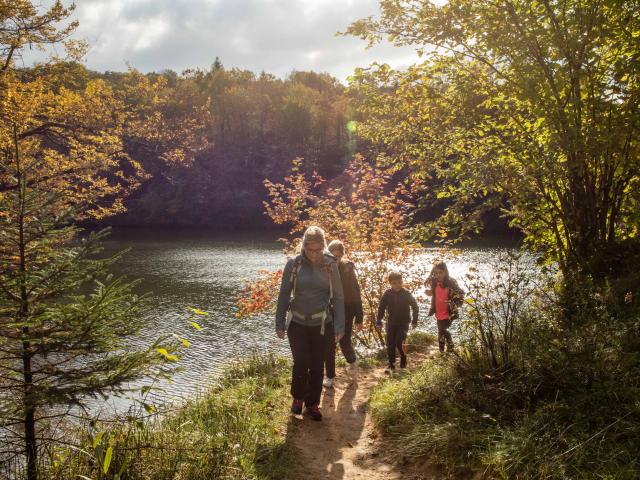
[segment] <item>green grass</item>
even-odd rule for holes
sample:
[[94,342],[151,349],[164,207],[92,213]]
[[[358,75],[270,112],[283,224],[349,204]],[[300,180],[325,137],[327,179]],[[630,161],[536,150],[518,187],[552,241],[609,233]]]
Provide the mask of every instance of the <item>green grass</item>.
[[371,410],[373,419],[390,440],[391,445],[399,455],[414,457],[430,456],[437,465],[441,459],[449,471],[460,473],[475,463],[473,458],[477,441],[476,436],[481,434],[483,425],[490,421],[481,413],[454,400],[460,393],[461,385],[453,374],[453,366],[448,356],[439,356],[402,375],[384,379],[374,390],[371,400]]
[[[295,447],[287,439],[288,410],[289,406],[290,361],[269,355],[252,357],[230,364],[223,375],[209,391],[163,414],[149,416],[143,420],[131,418],[121,423],[104,422],[93,427],[70,433],[71,436],[79,437],[80,449],[66,448],[58,449],[54,465],[42,478],[69,479],[82,475],[93,480],[103,479],[158,480],[193,480],[207,478],[235,480],[244,479],[268,480],[285,478],[297,460]],[[412,352],[421,351],[435,340],[430,335],[414,332],[408,337]],[[363,367],[379,366],[385,363],[374,356],[367,356],[358,360]],[[106,475],[102,470],[108,447],[113,452]],[[104,432],[99,443],[93,442],[100,431]],[[345,363],[338,353],[338,365]],[[382,350],[382,359],[387,354]]]
[[[219,385],[207,393],[186,403],[173,412],[144,422],[130,422],[107,429],[98,448],[94,450],[91,438],[84,437],[85,455],[69,449],[61,455],[62,459],[50,473],[49,478],[75,478],[80,474],[92,479],[109,478],[133,479],[175,480],[224,479],[282,479],[295,461],[295,449],[287,443],[285,432],[288,419],[290,365],[286,360],[270,356],[256,356],[231,366],[221,380]],[[111,445],[113,454],[108,474],[101,471],[106,450]]]
[[406,341],[408,345],[408,353],[415,352],[422,352],[433,345],[437,345],[438,340],[437,336],[427,332],[417,331],[411,331],[408,336]]
[[[437,337],[434,335],[426,332],[416,331],[410,331],[406,339],[407,347],[407,351],[409,355],[416,352],[424,353],[431,347],[437,343]],[[387,352],[384,346],[371,354],[359,359],[358,360],[362,366],[381,366],[387,364]]]
[[393,454],[400,456],[426,459],[442,468],[443,474],[458,478],[469,478],[475,472],[482,472],[485,478],[514,479],[640,479],[640,404],[637,383],[628,382],[624,385],[604,384],[599,388],[570,390],[552,399],[545,399],[517,408],[514,399],[524,395],[523,379],[515,374],[499,379],[473,376],[461,368],[455,356],[443,354],[402,375],[385,379],[374,390],[371,401],[371,411],[374,420],[387,439]]

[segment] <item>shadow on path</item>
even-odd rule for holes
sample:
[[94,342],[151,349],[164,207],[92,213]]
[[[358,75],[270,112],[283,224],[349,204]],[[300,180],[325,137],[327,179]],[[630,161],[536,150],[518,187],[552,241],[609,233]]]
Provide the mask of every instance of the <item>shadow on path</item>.
[[287,431],[287,440],[288,444],[299,451],[301,456],[297,470],[291,478],[295,480],[299,478],[337,480],[344,480],[346,472],[351,468],[351,462],[344,459],[344,450],[353,447],[361,436],[365,422],[366,414],[365,408],[359,408],[354,402],[358,393],[359,383],[351,380],[343,373],[341,378],[337,379],[333,388],[324,390],[321,402],[321,409],[324,419],[320,422],[311,421],[308,417],[291,417]]

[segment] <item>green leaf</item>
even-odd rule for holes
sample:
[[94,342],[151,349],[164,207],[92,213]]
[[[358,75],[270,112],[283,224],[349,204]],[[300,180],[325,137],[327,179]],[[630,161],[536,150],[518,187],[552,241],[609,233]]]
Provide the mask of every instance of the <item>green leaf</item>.
[[173,336],[179,341],[183,344],[182,345],[189,349],[190,345],[190,342],[186,339],[174,334]]
[[104,431],[100,431],[96,436],[93,441],[93,449],[95,450],[97,448],[101,441],[104,435]]
[[188,307],[189,310],[193,313],[197,315],[201,315],[208,316],[209,314],[209,313],[193,307]]
[[103,470],[105,474],[107,474],[109,469],[110,465],[112,459],[113,451],[112,447],[109,447],[106,452],[105,458],[103,464]]
[[120,477],[121,477],[123,473],[124,473],[130,462],[131,458],[127,458],[123,463],[118,473],[116,474]]
[[156,348],[156,351],[162,355],[169,361],[174,361],[178,359],[178,357],[177,356],[170,353],[164,348]]

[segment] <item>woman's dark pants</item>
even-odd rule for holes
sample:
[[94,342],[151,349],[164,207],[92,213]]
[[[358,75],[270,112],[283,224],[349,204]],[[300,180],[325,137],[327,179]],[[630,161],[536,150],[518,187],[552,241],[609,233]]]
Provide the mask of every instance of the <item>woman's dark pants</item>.
[[[339,343],[342,352],[348,364],[353,364],[356,360],[356,354],[351,341],[353,322],[355,318],[355,309],[345,304],[345,332]],[[325,375],[330,378],[335,378],[336,374],[335,367],[336,345],[335,340],[335,335],[333,335],[327,339],[327,349],[325,361]]]
[[294,399],[303,400],[307,406],[319,405],[322,389],[324,358],[327,347],[327,340],[333,336],[333,323],[326,323],[325,328],[325,335],[320,334],[320,326],[313,327],[301,325],[292,321],[287,332],[289,342],[293,358],[293,363],[291,389],[291,394]]
[[447,345],[447,350],[451,350],[453,347],[453,342],[451,334],[448,329],[451,325],[452,321],[448,319],[449,320],[437,320],[438,336],[439,350],[444,353],[445,347],[445,341]]
[[386,333],[387,347],[387,352],[389,365],[395,365],[396,355],[396,350],[400,351],[401,363],[406,365],[406,356],[403,349],[403,343],[406,338],[408,330],[408,325],[387,323]]

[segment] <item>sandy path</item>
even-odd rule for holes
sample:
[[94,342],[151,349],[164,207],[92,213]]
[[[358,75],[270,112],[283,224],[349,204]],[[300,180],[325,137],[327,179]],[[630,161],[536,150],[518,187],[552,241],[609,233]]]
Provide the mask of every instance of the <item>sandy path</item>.
[[[299,468],[288,478],[292,480],[341,480],[364,479],[387,480],[422,478],[429,479],[435,477],[426,473],[417,477],[414,469],[410,474],[392,463],[393,459],[385,458],[384,448],[379,440],[369,413],[368,403],[372,389],[384,374],[384,368],[377,367],[360,370],[357,380],[350,379],[344,369],[340,369],[333,389],[324,389],[321,408],[324,417],[322,422],[315,422],[307,418],[291,417],[287,431],[288,440],[300,451],[302,458]],[[410,358],[410,363],[414,363],[418,358]]]

